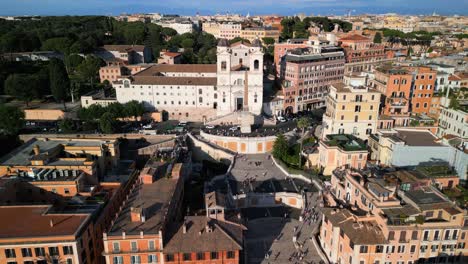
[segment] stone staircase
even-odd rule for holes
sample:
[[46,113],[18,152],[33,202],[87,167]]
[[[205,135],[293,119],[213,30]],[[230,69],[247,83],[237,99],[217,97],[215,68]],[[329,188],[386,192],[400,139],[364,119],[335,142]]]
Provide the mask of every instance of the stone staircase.
[[240,116],[241,112],[234,112],[225,115],[213,117],[213,118],[207,120],[205,124],[208,125],[220,125],[221,123],[226,124],[240,125]]

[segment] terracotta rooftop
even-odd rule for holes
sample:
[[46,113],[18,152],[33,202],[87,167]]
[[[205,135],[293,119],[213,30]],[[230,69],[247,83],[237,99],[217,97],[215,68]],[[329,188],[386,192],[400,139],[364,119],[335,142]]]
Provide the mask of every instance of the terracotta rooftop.
[[378,225],[376,221],[360,221],[352,212],[347,209],[323,208],[322,211],[326,218],[331,221],[334,227],[339,227],[349,238],[355,245],[368,245],[385,244],[386,240],[381,230]]
[[186,233],[183,232],[183,223],[175,224],[169,227],[170,237],[163,249],[164,253],[184,253],[199,252],[222,251],[227,251],[242,250],[242,240],[244,227],[238,224],[211,219],[204,216],[190,216],[185,220],[186,226]]
[[448,79],[450,81],[459,81],[463,79],[456,75],[450,75]]
[[0,215],[5,217],[0,217],[0,244],[3,239],[24,238],[32,238],[58,236],[70,236],[79,231],[81,225],[86,221],[90,214],[82,214],[78,215],[72,214],[62,214],[58,215],[46,213],[49,207],[46,204],[41,206],[10,206],[0,207]]
[[213,86],[217,84],[217,77],[176,77],[154,76],[135,76],[132,84],[153,85],[182,85],[205,86]]
[[101,48],[108,51],[109,51],[128,52],[133,50],[134,51],[139,52],[143,52],[145,47],[144,45],[105,45]]
[[170,72],[175,72],[208,73],[217,73],[217,64],[158,64],[160,65],[155,65],[148,68],[134,75],[135,76],[156,76],[161,73]]
[[352,34],[347,36],[346,36],[340,39],[340,41],[370,41],[370,39],[369,38],[362,35],[356,34]]
[[[160,230],[164,227],[167,215],[173,199],[179,179],[167,178],[162,175],[166,170],[166,166],[158,167],[158,175],[153,176],[160,178],[151,184],[142,184],[134,189],[130,194],[125,206],[114,223],[110,230],[109,235],[113,235],[118,234],[124,231],[128,234],[139,234],[141,230],[146,233],[154,234],[158,234]],[[131,222],[131,207],[136,208],[141,208],[144,212],[146,218],[144,222],[139,221]]]
[[181,53],[173,52],[163,52],[163,55],[170,57],[177,57],[181,55]]

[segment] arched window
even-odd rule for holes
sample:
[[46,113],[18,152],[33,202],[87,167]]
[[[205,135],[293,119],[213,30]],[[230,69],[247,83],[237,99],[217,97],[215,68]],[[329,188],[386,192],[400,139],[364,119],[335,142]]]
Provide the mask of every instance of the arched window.
[[125,80],[124,83],[124,88],[129,88],[130,86],[130,82],[127,80]]
[[222,61],[221,64],[221,70],[225,71],[227,69],[227,65],[226,61]]
[[199,94],[202,94],[202,89],[197,90],[199,91]]
[[259,69],[259,60],[255,60],[254,63],[254,69],[257,70]]
[[214,93],[214,99],[217,99],[218,98],[217,93]]

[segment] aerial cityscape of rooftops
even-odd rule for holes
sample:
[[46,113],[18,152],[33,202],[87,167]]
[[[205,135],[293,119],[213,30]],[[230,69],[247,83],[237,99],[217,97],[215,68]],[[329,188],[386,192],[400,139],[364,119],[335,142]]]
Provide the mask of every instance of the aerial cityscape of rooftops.
[[[428,14],[366,13],[359,9],[363,1],[351,1],[357,8],[334,9],[322,16],[323,8],[343,1],[279,1],[277,8],[285,8],[285,14],[258,15],[252,1],[233,1],[233,8],[252,7],[253,12],[200,13],[189,0],[180,15],[157,9],[113,15],[86,15],[80,11],[96,0],[77,1],[65,9],[63,1],[41,2],[59,14],[76,16],[14,15],[44,10],[36,2],[12,1],[4,8],[13,15],[0,16],[0,212],[0,264],[288,264],[379,264],[468,263],[468,29],[467,2],[449,1]],[[305,4],[307,13],[287,13]],[[101,3],[95,13],[109,14]],[[384,5],[410,5],[399,0]],[[436,1],[430,0],[425,8],[433,8]],[[212,9],[227,3],[221,0]]]

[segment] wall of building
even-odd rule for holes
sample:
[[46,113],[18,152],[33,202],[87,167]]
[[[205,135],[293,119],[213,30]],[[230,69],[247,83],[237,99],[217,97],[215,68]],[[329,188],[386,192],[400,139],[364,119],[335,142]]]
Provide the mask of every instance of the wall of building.
[[201,131],[200,134],[201,136],[210,142],[220,147],[227,149],[231,151],[240,153],[245,154],[256,154],[269,152],[272,150],[274,141],[276,140],[276,136],[260,137],[236,137],[222,136],[212,135]]
[[64,110],[54,109],[26,109],[24,110],[25,116],[25,120],[39,121],[40,120],[49,121],[53,121],[62,119],[70,116],[69,113],[62,111]]
[[242,194],[234,196],[234,199],[236,202],[237,207],[241,208],[260,207],[268,207],[281,206],[285,205],[293,208],[302,209],[304,206],[304,201],[301,194],[282,192],[276,193],[254,193]]
[[216,147],[216,145],[212,145],[206,142],[201,141],[190,134],[188,134],[189,141],[192,145],[191,149],[194,156],[196,160],[207,160],[220,161],[229,165],[233,162],[235,156],[233,153],[229,153],[220,148]]

